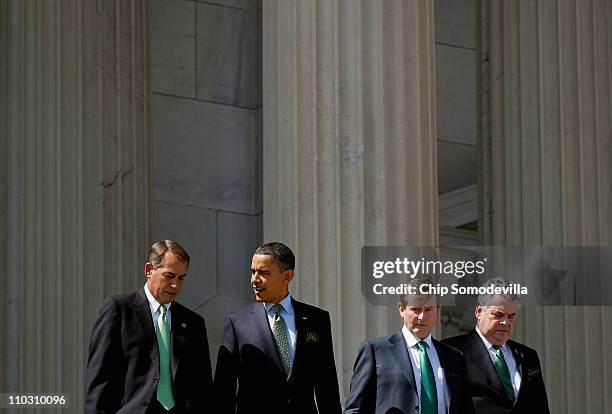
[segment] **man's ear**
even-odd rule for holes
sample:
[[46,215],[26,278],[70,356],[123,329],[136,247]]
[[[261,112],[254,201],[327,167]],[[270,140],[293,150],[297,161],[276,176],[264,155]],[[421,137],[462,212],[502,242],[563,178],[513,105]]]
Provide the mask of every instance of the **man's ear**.
[[295,270],[289,269],[284,272],[284,277],[287,282],[291,282],[294,277],[294,271]]
[[403,318],[403,313],[405,312],[406,306],[404,306],[401,302],[399,303],[398,304],[398,310],[401,317]]
[[145,277],[148,279],[151,275],[154,269],[153,265],[149,262],[147,262],[146,264],[145,262],[144,269]]
[[481,315],[483,310],[483,309],[481,305],[479,304],[477,304],[475,310],[475,316],[477,320]]

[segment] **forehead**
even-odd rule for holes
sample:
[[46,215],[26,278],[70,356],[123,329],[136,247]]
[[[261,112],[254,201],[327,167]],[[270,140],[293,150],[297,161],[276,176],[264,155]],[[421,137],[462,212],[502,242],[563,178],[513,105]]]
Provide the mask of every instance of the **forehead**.
[[264,255],[254,254],[252,260],[252,267],[257,269],[262,268],[270,268],[277,267],[273,256],[271,255]]
[[518,307],[518,303],[506,302],[500,302],[502,303],[491,305],[485,306],[484,309],[489,313],[499,313],[510,314],[517,313]]
[[407,305],[405,306],[412,307],[433,307],[437,306],[437,302],[435,296],[414,295],[410,295],[406,297]]

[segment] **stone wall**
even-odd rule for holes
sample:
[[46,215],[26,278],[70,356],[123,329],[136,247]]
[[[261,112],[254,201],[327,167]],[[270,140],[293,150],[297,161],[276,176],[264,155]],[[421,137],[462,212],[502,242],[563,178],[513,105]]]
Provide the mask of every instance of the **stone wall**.
[[157,0],[152,3],[152,91],[154,237],[175,239],[183,244],[193,257],[187,282],[179,300],[204,316],[209,330],[209,342],[214,364],[220,335],[220,326],[224,314],[252,301],[252,293],[249,286],[251,254],[262,238],[261,159],[262,155],[261,116],[262,109],[261,80],[261,3],[256,0],[222,0],[205,2],[186,0]]

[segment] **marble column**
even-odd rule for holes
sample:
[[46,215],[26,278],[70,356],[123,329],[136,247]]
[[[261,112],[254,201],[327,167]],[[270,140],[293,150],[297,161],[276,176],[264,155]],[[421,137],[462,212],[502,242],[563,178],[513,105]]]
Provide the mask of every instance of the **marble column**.
[[401,328],[401,322],[396,310],[372,307],[362,298],[360,276],[360,248],[365,245],[436,245],[438,236],[435,113],[433,3],[414,0],[314,1],[263,0],[263,110],[264,241],[283,240],[296,251],[298,272],[291,291],[297,298],[324,308],[331,313],[339,378],[344,392],[348,391],[356,351],[363,338],[384,335]]
[[[587,246],[610,245],[612,241],[612,179],[611,90],[610,68],[612,53],[610,38],[612,8],[607,0],[556,0],[535,2],[511,1],[482,1],[483,145],[483,202],[485,243],[505,245],[583,245]],[[542,358],[551,409],[554,413],[599,413],[612,411],[612,379],[612,313],[609,308],[598,307],[526,308],[518,324],[517,338],[536,348]]]
[[83,374],[91,326],[104,296],[130,290],[143,284],[142,263],[149,240],[150,197],[149,148],[148,2],[139,0],[127,1],[59,0],[52,1],[8,0],[0,5],[1,44],[3,53],[0,66],[1,95],[0,106],[0,228],[4,247],[0,260],[3,275],[0,297],[2,312],[0,327],[1,392],[41,392],[69,394],[71,411],[82,411]]

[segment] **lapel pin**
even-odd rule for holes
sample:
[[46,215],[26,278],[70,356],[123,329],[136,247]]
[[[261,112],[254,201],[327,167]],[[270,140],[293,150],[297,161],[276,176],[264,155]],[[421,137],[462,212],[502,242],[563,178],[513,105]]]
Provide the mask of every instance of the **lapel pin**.
[[181,326],[181,328],[185,329],[187,327],[186,323],[182,322],[180,326]]
[[302,316],[303,321],[304,320],[307,320],[307,317],[306,316]]

